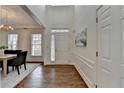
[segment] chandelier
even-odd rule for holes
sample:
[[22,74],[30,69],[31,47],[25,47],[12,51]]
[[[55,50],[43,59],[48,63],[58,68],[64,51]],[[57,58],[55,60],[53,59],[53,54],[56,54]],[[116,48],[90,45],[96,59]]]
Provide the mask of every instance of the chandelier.
[[1,26],[0,24],[0,30],[3,31],[13,31],[15,29],[11,26],[6,24],[2,24]]
[[[8,19],[7,6],[6,9],[6,20],[5,24],[2,24],[0,26],[0,30],[3,31],[13,31],[15,29],[10,25],[8,23]],[[2,5],[1,7],[1,23],[2,23]]]

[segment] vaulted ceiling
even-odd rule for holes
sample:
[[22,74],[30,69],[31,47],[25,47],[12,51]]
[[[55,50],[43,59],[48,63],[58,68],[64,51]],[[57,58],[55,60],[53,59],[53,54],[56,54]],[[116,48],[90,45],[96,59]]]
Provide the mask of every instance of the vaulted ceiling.
[[15,5],[3,5],[1,6],[0,7],[0,24],[6,24],[6,19],[8,19],[8,24],[12,24],[11,25],[15,27],[13,28],[42,28],[42,26],[37,23],[31,16],[31,15],[28,14],[21,6]]

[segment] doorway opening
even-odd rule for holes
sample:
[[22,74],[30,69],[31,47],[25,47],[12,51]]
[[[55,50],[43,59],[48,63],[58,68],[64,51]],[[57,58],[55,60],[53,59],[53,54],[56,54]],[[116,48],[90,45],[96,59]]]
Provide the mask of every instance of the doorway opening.
[[69,39],[68,34],[69,30],[67,29],[54,29],[52,30],[51,31],[51,58],[50,58],[52,63],[63,64],[63,63],[67,63],[68,61],[68,48],[69,50],[68,45],[68,40],[69,42],[68,37]]

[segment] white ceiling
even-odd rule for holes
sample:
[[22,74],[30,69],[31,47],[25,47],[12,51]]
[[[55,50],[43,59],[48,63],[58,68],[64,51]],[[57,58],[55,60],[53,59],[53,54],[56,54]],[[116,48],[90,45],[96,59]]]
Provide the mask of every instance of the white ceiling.
[[[6,23],[6,17],[7,19],[6,15],[8,15],[8,24],[9,24],[15,27],[16,28],[42,28],[30,15],[23,10],[20,6],[16,5],[5,5],[7,6],[3,5],[2,5],[0,9],[0,20],[2,24],[5,23]],[[6,11],[7,9],[7,13]]]

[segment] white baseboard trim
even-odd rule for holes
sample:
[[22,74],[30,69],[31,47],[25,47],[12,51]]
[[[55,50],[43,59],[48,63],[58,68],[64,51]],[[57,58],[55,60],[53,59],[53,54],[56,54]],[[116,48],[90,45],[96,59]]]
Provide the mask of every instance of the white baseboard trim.
[[81,71],[78,67],[74,65],[77,70],[82,78],[85,82],[89,88],[95,88],[95,86],[87,77],[83,72],[84,71]]
[[70,63],[65,64],[61,64],[53,63],[48,63],[44,64],[44,66],[51,65],[74,65]]

